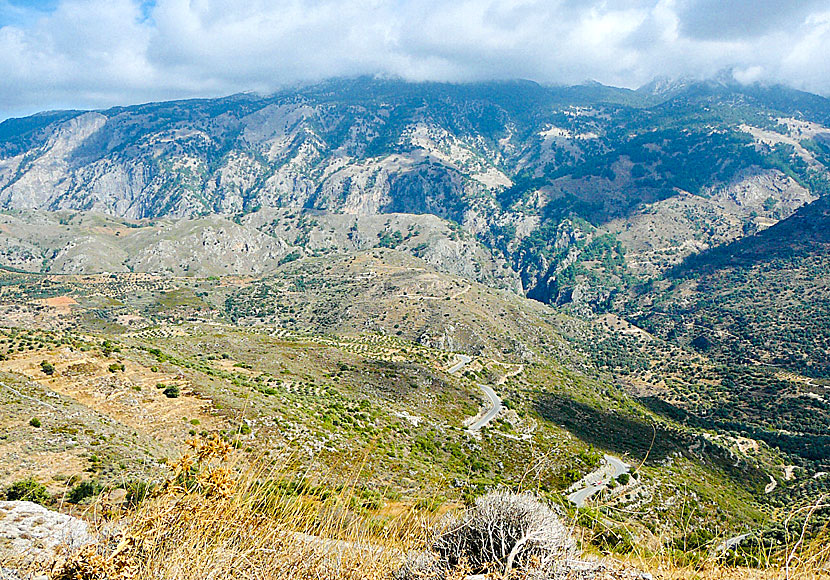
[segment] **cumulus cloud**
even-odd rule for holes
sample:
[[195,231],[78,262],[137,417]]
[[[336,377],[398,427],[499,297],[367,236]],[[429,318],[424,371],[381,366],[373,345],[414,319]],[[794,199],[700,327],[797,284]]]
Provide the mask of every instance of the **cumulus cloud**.
[[465,81],[524,77],[544,83],[576,83],[591,79],[632,88],[657,77],[707,77],[728,68],[739,82],[778,82],[830,95],[830,72],[825,55],[830,54],[830,13],[825,0],[782,2],[775,0],[381,0],[43,0],[29,2],[0,0],[0,114],[16,114],[57,107],[99,107],[157,99],[219,95],[248,90],[269,92],[286,85],[337,76],[376,74],[415,80]]

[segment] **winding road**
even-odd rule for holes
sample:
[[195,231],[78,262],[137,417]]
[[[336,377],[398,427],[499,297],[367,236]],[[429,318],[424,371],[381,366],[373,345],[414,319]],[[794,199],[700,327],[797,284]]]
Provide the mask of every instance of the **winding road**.
[[490,410],[482,417],[469,426],[468,430],[472,432],[477,432],[495,418],[501,411],[503,407],[501,400],[490,386],[484,384],[478,383],[478,385],[490,400],[491,406]]
[[[492,388],[488,385],[477,383],[477,384],[485,394],[490,402],[490,408],[482,417],[477,419],[466,430],[472,433],[476,433],[493,420],[501,412],[503,405],[501,400]],[[464,367],[473,360],[470,356],[462,354],[456,354],[458,361],[453,366],[448,369],[448,373],[453,374],[460,372]]]
[[617,458],[606,454],[604,457],[605,465],[590,473],[577,483],[574,487],[584,484],[584,487],[568,495],[568,499],[578,507],[583,507],[586,501],[591,497],[606,488],[609,482],[623,474],[629,472],[630,466]]
[[463,367],[470,363],[472,360],[471,356],[460,354],[456,355],[458,362],[446,371],[450,374],[453,374],[463,369]]

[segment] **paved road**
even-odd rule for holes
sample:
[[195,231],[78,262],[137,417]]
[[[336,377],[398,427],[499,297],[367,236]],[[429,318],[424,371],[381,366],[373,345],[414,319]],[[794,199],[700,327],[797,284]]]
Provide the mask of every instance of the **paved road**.
[[723,552],[737,547],[744,539],[748,538],[751,534],[746,533],[727,539],[722,542],[715,548],[715,552]]
[[[477,383],[488,398],[490,402],[490,408],[485,415],[473,423],[467,430],[474,433],[479,431],[496,417],[501,411],[503,407],[501,400],[492,388],[486,384]],[[473,360],[468,355],[457,354],[458,362],[447,371],[451,374],[456,373],[462,370],[468,364]]]
[[453,374],[463,369],[463,367],[470,363],[473,359],[469,356],[461,354],[456,355],[459,361],[448,370],[448,374]]
[[583,507],[586,501],[595,494],[606,488],[610,480],[614,479],[625,473],[629,472],[630,466],[615,457],[606,454],[604,457],[605,465],[587,475],[580,483],[586,486],[569,495],[568,499],[578,507]]
[[495,418],[502,411],[502,402],[500,399],[491,387],[487,385],[478,383],[478,385],[487,396],[491,403],[491,409],[480,419],[471,425],[468,430],[472,432],[477,432]]

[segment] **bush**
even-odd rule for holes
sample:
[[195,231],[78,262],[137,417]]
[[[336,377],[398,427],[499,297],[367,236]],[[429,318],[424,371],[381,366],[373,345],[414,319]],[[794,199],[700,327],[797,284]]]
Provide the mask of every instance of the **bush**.
[[86,480],[79,483],[72,488],[67,495],[68,501],[75,504],[79,503],[85,499],[99,494],[102,489],[101,485],[94,481],[90,480]]
[[40,428],[41,426],[41,421],[36,417],[32,417],[29,422],[30,426],[34,427],[35,428]]
[[127,483],[125,487],[126,491],[125,501],[130,507],[134,507],[138,505],[152,494],[156,487],[155,483],[139,480],[138,480]]
[[115,372],[119,371],[124,372],[125,370],[125,365],[122,363],[111,363],[108,368],[109,372],[115,373]]
[[163,393],[166,397],[171,398],[176,398],[180,396],[180,390],[179,386],[175,385],[169,385],[164,388]]
[[406,578],[434,574],[436,567],[446,571],[466,566],[472,574],[507,573],[515,568],[552,575],[564,565],[563,561],[575,553],[575,543],[555,512],[531,493],[491,492],[476,499],[475,504],[459,514],[445,517],[436,529],[432,549],[433,555],[420,555],[406,564],[400,576]]
[[605,552],[615,552],[621,554],[626,554],[632,552],[635,548],[635,540],[629,531],[621,527],[607,527],[592,537],[592,542]]
[[54,374],[55,370],[54,366],[52,364],[45,360],[43,360],[40,364],[42,370],[45,374],[50,376]]
[[51,498],[46,490],[45,486],[33,478],[28,478],[14,483],[6,490],[6,499],[9,501],[29,501],[43,505],[49,502]]

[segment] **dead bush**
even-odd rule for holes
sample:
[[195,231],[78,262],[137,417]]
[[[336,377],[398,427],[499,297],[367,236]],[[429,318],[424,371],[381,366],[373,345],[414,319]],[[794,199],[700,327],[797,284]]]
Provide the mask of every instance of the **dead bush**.
[[431,554],[420,554],[409,559],[398,576],[405,579],[444,578],[461,569],[474,574],[499,574],[507,578],[514,570],[553,577],[564,568],[564,564],[576,551],[574,540],[555,512],[533,494],[497,491],[478,498],[472,507],[459,513],[445,517],[436,529]]

